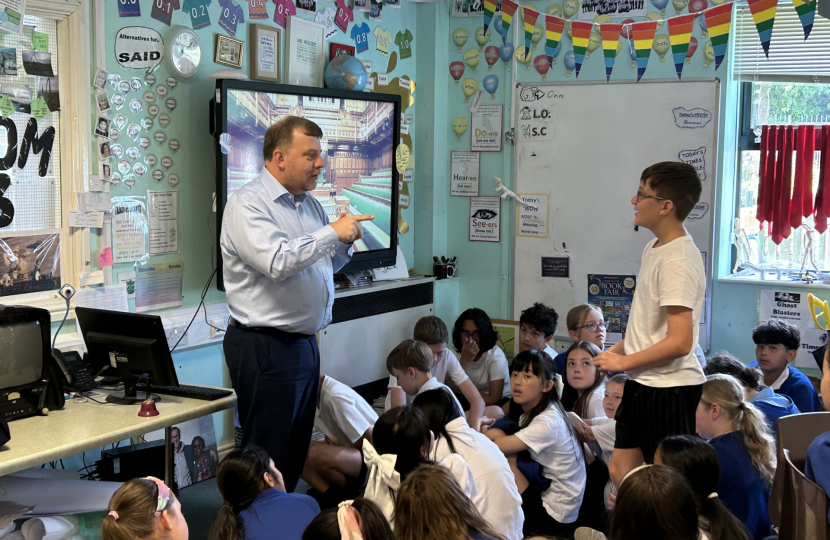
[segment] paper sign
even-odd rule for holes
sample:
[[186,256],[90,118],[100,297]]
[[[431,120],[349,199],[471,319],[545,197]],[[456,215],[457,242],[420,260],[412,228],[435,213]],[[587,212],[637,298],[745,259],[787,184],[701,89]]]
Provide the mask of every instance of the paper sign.
[[413,180],[413,171],[411,170],[407,170],[402,172],[402,181],[405,182],[412,182]]
[[49,34],[33,31],[32,38],[33,50],[40,52],[48,52],[49,42]]
[[471,151],[488,152],[501,152],[501,134],[503,105],[482,105],[477,109],[476,113],[472,115]]
[[179,262],[142,266],[137,266],[136,271],[136,286],[135,303],[136,313],[142,313],[150,311],[180,307],[182,303],[183,264]]
[[20,35],[23,25],[23,15],[26,11],[26,0],[0,0],[0,30],[16,33]]
[[45,117],[49,115],[52,111],[50,110],[44,97],[41,96],[32,101],[31,106],[31,111],[32,115],[36,120],[40,120]]
[[388,85],[388,74],[378,74],[378,84],[383,85]]
[[14,106],[9,96],[7,95],[0,98],[0,114],[4,118],[8,117],[14,113]]
[[479,195],[480,159],[480,154],[475,152],[451,152],[451,196],[474,197]]
[[113,211],[112,242],[114,263],[139,261],[147,255],[146,242],[146,232],[147,222],[145,205],[142,200],[128,197],[113,198]]
[[91,287],[77,290],[74,299],[76,307],[87,307],[112,311],[129,312],[127,297],[123,288],[117,285],[101,287]]
[[69,226],[77,228],[101,228],[103,225],[103,212],[83,212],[71,210],[69,213]]
[[367,90],[374,90],[375,86],[375,79],[371,77],[367,79],[367,82],[365,88]]
[[401,78],[399,78],[399,86],[402,88],[409,90],[411,89],[411,81],[407,79]]
[[470,197],[470,208],[469,241],[500,242],[500,231],[501,197]]
[[681,128],[697,128],[705,126],[713,117],[712,113],[701,108],[697,108],[690,110],[681,107],[673,109],[673,113],[676,125]]
[[105,247],[101,252],[99,256],[99,267],[102,268],[113,265],[112,251],[110,247]]
[[399,197],[399,201],[400,207],[405,209],[409,207],[410,203],[410,196],[406,194],[400,194]]
[[130,69],[143,69],[150,73],[161,63],[164,47],[162,36],[158,31],[145,27],[133,26],[122,28],[116,32],[115,43],[115,53],[117,61],[122,67]]
[[547,226],[548,216],[548,195],[542,194],[527,194],[517,193],[522,203],[523,204],[517,205],[517,236],[544,238],[548,236]]
[[112,210],[112,205],[109,193],[102,191],[98,192],[88,192],[76,193],[77,205],[78,211],[83,212],[106,212]]
[[689,164],[694,167],[701,181],[706,180],[705,171],[705,158],[706,148],[704,147],[692,150],[684,150],[679,152],[679,158],[681,162]]
[[810,367],[815,368],[816,364],[811,353],[826,343],[826,332],[817,328],[812,320],[806,292],[790,292],[786,291],[762,289],[760,297],[759,322],[764,322],[772,318],[784,320],[796,326],[800,331],[800,346],[794,363],[796,367]]
[[540,256],[541,266],[541,277],[546,278],[570,278],[570,257],[566,256]]
[[150,250],[150,255],[178,252],[178,191],[148,191],[149,232]]

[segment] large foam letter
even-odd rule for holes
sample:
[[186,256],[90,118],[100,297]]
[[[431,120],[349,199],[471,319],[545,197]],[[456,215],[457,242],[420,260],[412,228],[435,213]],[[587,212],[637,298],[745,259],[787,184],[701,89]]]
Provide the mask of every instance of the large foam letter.
[[7,152],[0,162],[0,170],[7,170],[13,167],[14,163],[17,158],[17,132],[15,123],[8,117],[0,119],[0,128],[6,128]]
[[21,145],[18,162],[18,168],[23,169],[26,165],[30,148],[35,155],[43,151],[38,168],[38,176],[45,177],[47,173],[53,144],[56,131],[54,127],[48,127],[39,137],[37,131],[37,121],[32,117],[28,122]]

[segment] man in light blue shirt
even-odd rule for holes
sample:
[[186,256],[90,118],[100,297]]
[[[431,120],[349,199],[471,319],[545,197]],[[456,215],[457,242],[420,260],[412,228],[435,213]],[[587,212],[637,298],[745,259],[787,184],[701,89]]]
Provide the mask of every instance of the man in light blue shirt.
[[316,409],[320,364],[315,333],[329,324],[334,297],[333,274],[347,263],[352,253],[352,242],[363,237],[360,221],[371,220],[373,216],[343,215],[331,224],[322,206],[309,192],[316,187],[319,174],[324,165],[320,143],[323,133],[317,123],[289,115],[266,131],[263,150],[265,165],[259,177],[241,188],[230,198],[224,212],[220,241],[225,286],[231,321],[223,343],[225,358],[238,399],[239,418],[243,429],[243,446],[253,443],[265,449],[283,474],[287,491],[294,491],[306,458]]

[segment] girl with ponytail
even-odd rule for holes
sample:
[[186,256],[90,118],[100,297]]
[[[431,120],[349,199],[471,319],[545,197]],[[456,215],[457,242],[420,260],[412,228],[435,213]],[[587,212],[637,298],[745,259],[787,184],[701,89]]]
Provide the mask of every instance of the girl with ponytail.
[[181,511],[181,504],[166,485],[159,479],[151,477],[133,479],[123,484],[112,496],[108,505],[108,513],[104,518],[102,525],[102,540],[188,540],[189,536],[188,526]]
[[221,461],[217,473],[217,484],[223,498],[223,504],[211,527],[209,540],[266,540],[274,537],[274,531],[278,529],[281,540],[300,540],[305,529],[320,510],[316,501],[305,494],[286,493],[282,475],[276,468],[273,461],[262,448],[251,445],[244,449],[233,451]]
[[717,453],[712,446],[701,439],[686,435],[668,437],[661,442],[655,454],[655,463],[669,466],[682,474],[692,487],[697,502],[700,528],[711,540],[750,540],[751,536],[746,528],[724,505],[717,492],[721,469]]
[[721,464],[721,473],[717,491],[719,497],[727,508],[746,525],[753,537],[760,540],[770,534],[770,522],[768,508],[769,492],[776,465],[775,445],[763,416],[754,405],[745,401],[745,392],[740,382],[730,375],[716,374],[707,377],[696,413],[696,424],[699,435],[708,440],[717,453]]

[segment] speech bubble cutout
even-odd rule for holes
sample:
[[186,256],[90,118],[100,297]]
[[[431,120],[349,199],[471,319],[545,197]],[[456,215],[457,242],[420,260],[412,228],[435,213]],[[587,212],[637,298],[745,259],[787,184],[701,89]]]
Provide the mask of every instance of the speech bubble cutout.
[[683,150],[679,152],[679,159],[684,163],[692,165],[695,169],[701,181],[706,180],[705,171],[705,158],[706,148],[704,147],[692,150]]
[[114,117],[113,122],[113,123],[119,130],[123,130],[127,123],[127,119],[125,115],[121,114],[119,114]]
[[698,202],[688,216],[688,219],[702,219],[709,210],[709,204],[705,202]]
[[170,186],[174,187],[178,184],[180,180],[178,175],[174,173],[175,174],[170,174],[168,177],[168,181]]
[[127,129],[127,133],[128,137],[134,140],[136,140],[140,132],[140,128],[138,124],[134,123],[131,123]]
[[139,157],[140,153],[137,147],[131,147],[126,150],[126,154],[129,159],[135,160]]
[[160,131],[154,134],[154,137],[155,141],[161,144],[162,143],[166,140],[166,134]]
[[110,183],[114,186],[116,186],[120,184],[122,179],[121,178],[121,174],[117,173],[112,173],[111,177],[110,178]]
[[148,108],[148,112],[151,116],[155,116],[157,115],[159,111],[159,107],[156,105],[152,105]]
[[153,167],[157,162],[157,156],[153,154],[149,154],[145,156],[144,160],[147,164],[148,166]]
[[144,69],[149,73],[156,69],[162,60],[164,45],[161,33],[151,28],[136,26],[122,28],[116,32],[115,43],[115,53],[116,59],[121,66],[128,69]]
[[145,83],[149,86],[151,86],[155,84],[156,80],[156,76],[152,74],[147,74],[145,77]]
[[123,106],[125,102],[125,99],[123,95],[119,94],[114,94],[111,99],[111,103],[112,103],[116,110],[120,110]]
[[169,149],[175,153],[178,150],[180,146],[180,142],[176,139],[171,139],[169,142]]
[[148,91],[143,94],[143,96],[144,100],[149,104],[153,103],[155,100],[155,95],[152,91]]
[[113,141],[117,141],[120,137],[120,130],[114,127],[113,126],[110,130],[109,134],[109,138],[113,140]]
[[129,190],[130,189],[135,185],[136,179],[135,175],[129,174],[130,175],[125,175],[123,181],[124,186]]
[[161,182],[162,179],[163,181],[164,175],[163,171],[159,170],[154,170],[152,174],[153,179],[157,181],[157,182]]
[[152,118],[145,118],[141,120],[141,126],[146,130],[147,130],[151,129],[154,124],[154,122]]
[[159,85],[156,89],[156,93],[161,97],[162,97],[166,96],[168,92],[168,88],[167,87],[163,85]]
[[124,160],[121,160],[118,164],[118,169],[122,174],[126,174],[127,173],[131,170],[131,165],[128,161]]
[[170,118],[169,114],[165,113],[163,113],[159,115],[158,120],[159,124],[163,127],[166,127],[170,122]]
[[177,104],[176,100],[173,98],[168,98],[165,103],[168,110],[172,111],[176,108]]
[[120,75],[112,73],[107,76],[107,81],[114,90],[118,90],[121,80],[121,79]]
[[693,129],[703,127],[713,118],[713,114],[709,111],[700,108],[696,108],[689,110],[681,107],[673,109],[673,113],[676,125],[681,128]]
[[110,153],[117,158],[121,158],[123,155],[123,149],[121,145],[117,144],[116,145],[112,145],[110,148]]
[[166,169],[168,169],[173,166],[173,162],[172,158],[166,156],[161,159],[161,162],[162,166]]
[[133,77],[130,81],[130,85],[134,92],[138,92],[142,89],[143,83],[141,79],[137,77]]
[[142,111],[143,107],[143,106],[142,102],[138,99],[132,99],[129,106],[130,110],[134,113],[138,113]]
[[133,169],[133,170],[139,177],[143,177],[147,170],[146,166],[142,163],[138,163],[134,164]]
[[140,137],[138,141],[139,146],[144,149],[147,149],[150,145],[150,139],[147,137]]
[[130,85],[128,81],[120,81],[118,84],[118,90],[123,94],[124,94],[128,93],[130,89]]
[[168,77],[166,80],[167,85],[172,89],[175,88],[175,87],[178,83],[177,79],[176,79],[172,77]]

